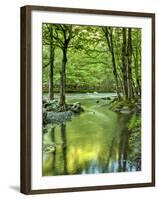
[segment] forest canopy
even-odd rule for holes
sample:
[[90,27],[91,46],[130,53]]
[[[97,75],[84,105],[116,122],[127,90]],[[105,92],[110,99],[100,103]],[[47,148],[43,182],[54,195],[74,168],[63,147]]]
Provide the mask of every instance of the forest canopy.
[[65,100],[65,92],[116,92],[119,98],[123,97],[126,99],[133,98],[141,95],[141,29],[137,28],[102,27],[94,26],[50,24],[43,23],[42,27],[43,41],[43,93],[49,93],[50,100],[54,98],[54,92],[61,92],[61,104],[64,104]]

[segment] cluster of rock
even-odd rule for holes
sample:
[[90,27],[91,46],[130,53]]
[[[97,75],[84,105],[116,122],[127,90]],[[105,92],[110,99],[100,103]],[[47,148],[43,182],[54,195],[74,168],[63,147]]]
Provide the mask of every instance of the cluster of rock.
[[57,124],[62,124],[66,122],[66,121],[70,121],[73,113],[70,111],[65,111],[63,112],[45,112],[44,111],[45,115],[43,115],[43,121],[46,125],[48,123]]
[[111,97],[101,97],[102,100],[111,100]]
[[65,121],[70,121],[73,114],[79,114],[84,111],[83,107],[82,107],[80,102],[76,102],[72,104],[67,104],[65,105],[65,109],[62,107],[60,105],[58,100],[46,101],[48,100],[43,100],[43,124],[52,123],[57,124],[61,124],[67,122]]
[[107,102],[108,105],[111,100],[112,100],[111,97],[101,97],[101,98],[96,100],[96,103],[100,103],[100,100],[103,100]]
[[140,113],[141,113],[141,101],[138,99],[134,99],[127,101],[121,100],[123,101],[119,101],[115,99],[114,98],[114,102],[113,100],[110,107],[114,112],[116,112],[124,114],[128,114],[135,113],[136,115]]

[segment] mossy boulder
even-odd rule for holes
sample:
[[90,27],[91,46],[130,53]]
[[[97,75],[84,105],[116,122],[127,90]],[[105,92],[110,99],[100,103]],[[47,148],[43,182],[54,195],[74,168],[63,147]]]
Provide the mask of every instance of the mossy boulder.
[[114,111],[114,112],[118,112],[124,114],[136,113],[136,114],[141,112],[141,101],[140,103],[139,99],[133,99],[129,100],[121,99],[120,100],[116,98],[116,99],[113,100],[110,105],[110,109]]

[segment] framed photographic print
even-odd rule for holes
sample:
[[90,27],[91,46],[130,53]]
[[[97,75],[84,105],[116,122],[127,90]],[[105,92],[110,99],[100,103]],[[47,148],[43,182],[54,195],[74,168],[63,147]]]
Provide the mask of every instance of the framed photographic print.
[[82,9],[33,6],[23,6],[21,10],[21,192],[25,194],[33,194],[59,192],[66,192],[109,189],[154,186],[155,182],[155,14],[145,13]]

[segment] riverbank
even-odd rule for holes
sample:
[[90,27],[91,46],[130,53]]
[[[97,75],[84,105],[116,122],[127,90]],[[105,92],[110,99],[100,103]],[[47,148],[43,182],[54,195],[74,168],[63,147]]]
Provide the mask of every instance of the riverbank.
[[84,108],[82,106],[80,102],[76,102],[71,104],[65,104],[65,106],[61,106],[59,101],[57,100],[52,100],[50,101],[45,99],[44,101],[43,99],[43,123],[44,125],[48,123],[58,124],[62,124],[68,122],[66,121],[70,121],[73,114],[81,114],[79,113],[84,112]]
[[128,133],[128,138],[129,136],[128,143],[130,153],[130,157],[128,162],[132,165],[135,165],[137,169],[137,170],[141,170],[141,99],[139,98],[135,98],[130,100],[126,100],[120,99],[122,100],[116,99],[115,99],[110,103],[109,108],[109,109],[120,114],[124,114],[130,116],[130,118],[127,125]]
[[[80,93],[77,94],[73,93],[67,93],[66,96],[67,102],[64,107],[62,106],[60,106],[59,98],[59,94],[55,94],[55,98],[54,100],[50,100],[48,99],[48,95],[44,94],[43,97],[43,125],[45,125],[49,123],[58,124],[67,123],[65,122],[70,121],[73,115],[77,115],[82,113],[86,111],[94,113],[94,112],[88,109],[87,106],[85,109],[81,102],[84,99],[88,99],[94,103],[94,105],[100,106],[104,106],[109,104],[116,96],[116,94],[114,93],[99,93],[95,92],[93,93],[84,93],[86,94]],[[78,101],[75,101],[75,99],[78,99]]]
[[120,100],[116,98],[110,102],[110,106],[109,107],[112,111],[124,114],[134,114],[138,115],[141,114],[141,98],[136,98],[127,100],[123,99],[120,99]]

